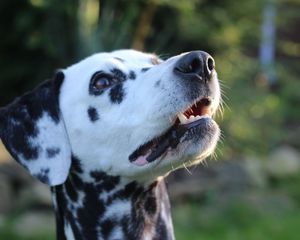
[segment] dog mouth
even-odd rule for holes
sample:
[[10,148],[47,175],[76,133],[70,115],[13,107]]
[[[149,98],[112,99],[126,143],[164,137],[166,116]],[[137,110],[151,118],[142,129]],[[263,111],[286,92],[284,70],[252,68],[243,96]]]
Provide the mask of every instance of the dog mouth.
[[194,129],[200,129],[205,126],[206,126],[208,121],[210,121],[213,114],[211,104],[212,106],[212,101],[210,97],[205,97],[197,101],[182,112],[178,113],[175,120],[173,125],[162,135],[151,140],[142,145],[132,153],[129,157],[129,161],[135,165],[139,166],[143,166],[149,163],[153,162],[164,155],[170,150],[175,149],[182,142],[183,136],[190,132],[195,132]]

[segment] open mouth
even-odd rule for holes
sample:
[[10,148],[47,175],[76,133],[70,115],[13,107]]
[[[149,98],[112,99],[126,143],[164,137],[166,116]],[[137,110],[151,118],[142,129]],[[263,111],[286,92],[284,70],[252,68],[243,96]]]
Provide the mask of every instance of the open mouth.
[[173,125],[162,135],[153,139],[142,145],[129,156],[129,161],[136,165],[141,166],[145,165],[154,161],[165,154],[171,149],[175,149],[184,135],[192,129],[200,127],[206,124],[207,120],[211,118],[212,114],[211,107],[211,98],[207,97],[201,99],[181,113],[177,114],[177,117]]

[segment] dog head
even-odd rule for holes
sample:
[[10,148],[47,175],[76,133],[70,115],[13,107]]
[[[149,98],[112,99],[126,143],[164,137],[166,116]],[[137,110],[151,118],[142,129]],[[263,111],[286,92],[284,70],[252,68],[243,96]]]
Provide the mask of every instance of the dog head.
[[77,158],[88,177],[90,171],[100,170],[112,175],[116,175],[137,180],[149,180],[165,174],[184,165],[188,166],[197,163],[212,153],[218,140],[220,131],[212,116],[218,108],[220,97],[220,90],[213,59],[205,52],[198,51],[182,54],[163,61],[153,54],[147,54],[132,50],[121,50],[108,53],[101,53],[93,55],[57,73],[53,80],[47,81],[32,91],[18,98],[14,102],[0,110],[0,136],[13,157],[41,181],[50,185],[62,184],[68,176],[72,155]]

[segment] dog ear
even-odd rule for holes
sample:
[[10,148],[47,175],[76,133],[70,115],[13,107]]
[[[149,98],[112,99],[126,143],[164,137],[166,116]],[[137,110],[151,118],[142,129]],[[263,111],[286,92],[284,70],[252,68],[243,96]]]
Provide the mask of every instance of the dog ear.
[[59,98],[60,88],[64,79],[64,73],[60,71],[56,73],[54,79],[46,81],[33,90],[18,98],[6,107],[0,109],[0,136],[5,146],[12,156],[34,176],[42,182],[51,186],[62,184],[66,179],[68,175],[71,163],[71,153],[69,141],[59,107]]

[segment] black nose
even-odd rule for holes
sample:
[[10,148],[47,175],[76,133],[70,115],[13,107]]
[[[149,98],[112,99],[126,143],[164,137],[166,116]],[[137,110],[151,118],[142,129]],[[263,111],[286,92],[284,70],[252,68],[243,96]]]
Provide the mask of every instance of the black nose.
[[185,79],[193,79],[197,78],[204,79],[205,81],[210,78],[212,72],[215,67],[215,63],[213,58],[207,53],[202,51],[194,51],[185,55],[178,60],[175,66],[174,71],[175,73]]

